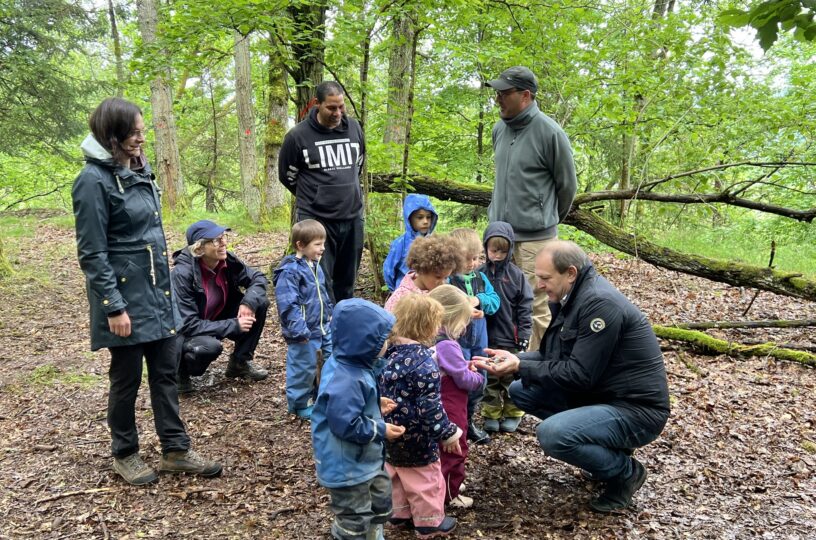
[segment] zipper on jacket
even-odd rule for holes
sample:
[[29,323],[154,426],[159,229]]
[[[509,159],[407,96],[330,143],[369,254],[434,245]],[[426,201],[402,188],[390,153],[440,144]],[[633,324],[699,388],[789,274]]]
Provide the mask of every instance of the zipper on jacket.
[[317,290],[318,299],[320,307],[320,314],[319,323],[321,331],[321,334],[325,336],[326,332],[323,326],[323,303],[318,276],[318,272],[319,258],[318,261],[314,263],[313,278],[314,276]]
[[157,282],[156,278],[155,265],[152,246],[148,244],[145,249],[149,252],[150,266],[150,274],[153,286],[156,286]]
[[120,176],[117,174],[113,175],[115,176],[116,181],[120,194],[123,194],[124,192],[123,185],[122,187]]

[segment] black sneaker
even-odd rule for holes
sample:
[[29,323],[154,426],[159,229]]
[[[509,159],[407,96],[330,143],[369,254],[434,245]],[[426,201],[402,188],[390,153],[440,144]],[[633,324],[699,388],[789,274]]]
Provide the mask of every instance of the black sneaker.
[[648,474],[644,466],[635,458],[631,458],[632,462],[632,472],[627,478],[623,479],[615,478],[607,482],[604,492],[598,498],[594,499],[590,502],[590,507],[597,512],[608,513],[627,508],[631,504],[634,493],[644,484]]
[[268,371],[254,365],[252,361],[247,361],[243,362],[231,356],[230,357],[227,368],[224,375],[229,378],[246,378],[256,381],[265,380],[268,376]]
[[427,539],[447,536],[453,532],[456,527],[457,523],[456,519],[450,516],[446,516],[438,526],[434,527],[415,527],[416,536],[421,539]]
[[468,424],[468,429],[467,436],[468,440],[480,445],[489,444],[491,440],[489,434],[478,426],[471,420]]

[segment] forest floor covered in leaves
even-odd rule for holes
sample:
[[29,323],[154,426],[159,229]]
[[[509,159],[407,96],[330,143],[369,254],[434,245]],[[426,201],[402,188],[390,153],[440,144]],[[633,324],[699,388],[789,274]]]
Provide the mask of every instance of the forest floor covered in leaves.
[[[327,492],[317,485],[310,448],[309,425],[286,413],[284,389],[285,347],[273,308],[255,360],[272,373],[268,380],[256,384],[224,378],[226,352],[197,383],[197,392],[181,398],[181,411],[196,449],[225,463],[224,474],[215,480],[165,474],[151,487],[128,487],[112,470],[106,421],[108,352],[89,352],[87,304],[72,231],[33,220],[34,236],[6,242],[4,248],[18,272],[0,284],[0,538],[327,538],[331,519]],[[671,419],[659,440],[636,452],[651,473],[632,509],[610,517],[589,512],[587,502],[600,487],[581,478],[577,470],[543,455],[534,438],[535,418],[527,417],[518,433],[497,436],[490,446],[471,446],[466,493],[476,500],[472,509],[451,511],[460,520],[455,538],[519,539],[570,538],[815,538],[816,529],[816,373],[813,369],[763,358],[704,357],[663,342],[672,403]],[[601,254],[592,258],[600,271],[657,323],[739,319],[755,292],[662,270],[638,261]],[[239,235],[231,249],[252,264],[267,271],[282,257],[285,234]],[[752,306],[748,318],[816,319],[815,304],[762,292]],[[812,346],[816,340],[812,329],[709,331],[725,339],[758,338]],[[145,383],[136,406],[144,459],[157,467],[160,455]],[[359,295],[371,298],[371,270],[363,268]],[[391,532],[387,538],[412,539],[411,533]],[[184,241],[174,234],[168,245],[178,249]]]

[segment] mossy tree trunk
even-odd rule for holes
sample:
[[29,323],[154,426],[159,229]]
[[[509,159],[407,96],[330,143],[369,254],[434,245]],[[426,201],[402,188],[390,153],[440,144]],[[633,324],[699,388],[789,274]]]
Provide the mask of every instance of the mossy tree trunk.
[[[797,273],[784,273],[765,267],[758,267],[731,261],[720,260],[693,254],[683,253],[660,246],[612,225],[586,210],[579,208],[583,202],[579,195],[564,222],[586,232],[607,245],[661,267],[737,286],[750,287],[816,302],[816,281],[808,279]],[[450,200],[462,203],[485,206],[489,204],[492,193],[492,187],[447,181],[443,182],[426,177],[411,176],[407,179],[416,191],[444,200]],[[397,179],[396,175],[374,175],[372,179],[372,190],[380,192],[398,192],[401,187],[392,185]]]
[[729,356],[770,357],[780,360],[796,362],[816,368],[816,355],[809,352],[781,348],[773,343],[763,343],[755,345],[746,345],[717,339],[699,331],[654,325],[655,334],[662,339],[681,341],[704,353],[724,354]]

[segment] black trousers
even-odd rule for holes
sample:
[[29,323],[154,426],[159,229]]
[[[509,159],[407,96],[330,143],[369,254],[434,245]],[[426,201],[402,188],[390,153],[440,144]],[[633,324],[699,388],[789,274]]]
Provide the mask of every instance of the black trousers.
[[[192,376],[200,376],[206,371],[210,364],[218,358],[223,350],[221,340],[212,336],[196,336],[185,339],[182,348],[182,355],[181,366],[183,371]],[[232,356],[237,363],[245,363],[252,360],[264,327],[267,315],[268,307],[264,306],[257,309],[255,313],[256,320],[248,332],[236,332],[225,337],[232,340],[235,344]],[[237,311],[232,314],[222,313],[217,320],[237,317]]]
[[364,243],[364,223],[362,217],[346,220],[328,220],[311,215],[299,209],[297,215],[297,221],[308,219],[315,219],[323,225],[327,233],[324,252],[320,262],[326,277],[326,287],[334,304],[342,300],[353,297],[357,274],[361,260]]
[[151,342],[134,345],[109,348],[111,359],[109,374],[110,387],[107,412],[107,418],[112,438],[111,450],[114,457],[123,458],[139,450],[139,446],[135,415],[135,402],[142,379],[142,358],[147,362],[148,380],[156,432],[161,442],[163,453],[187,450],[191,443],[179,414],[176,374],[178,363],[180,338],[173,337]]

